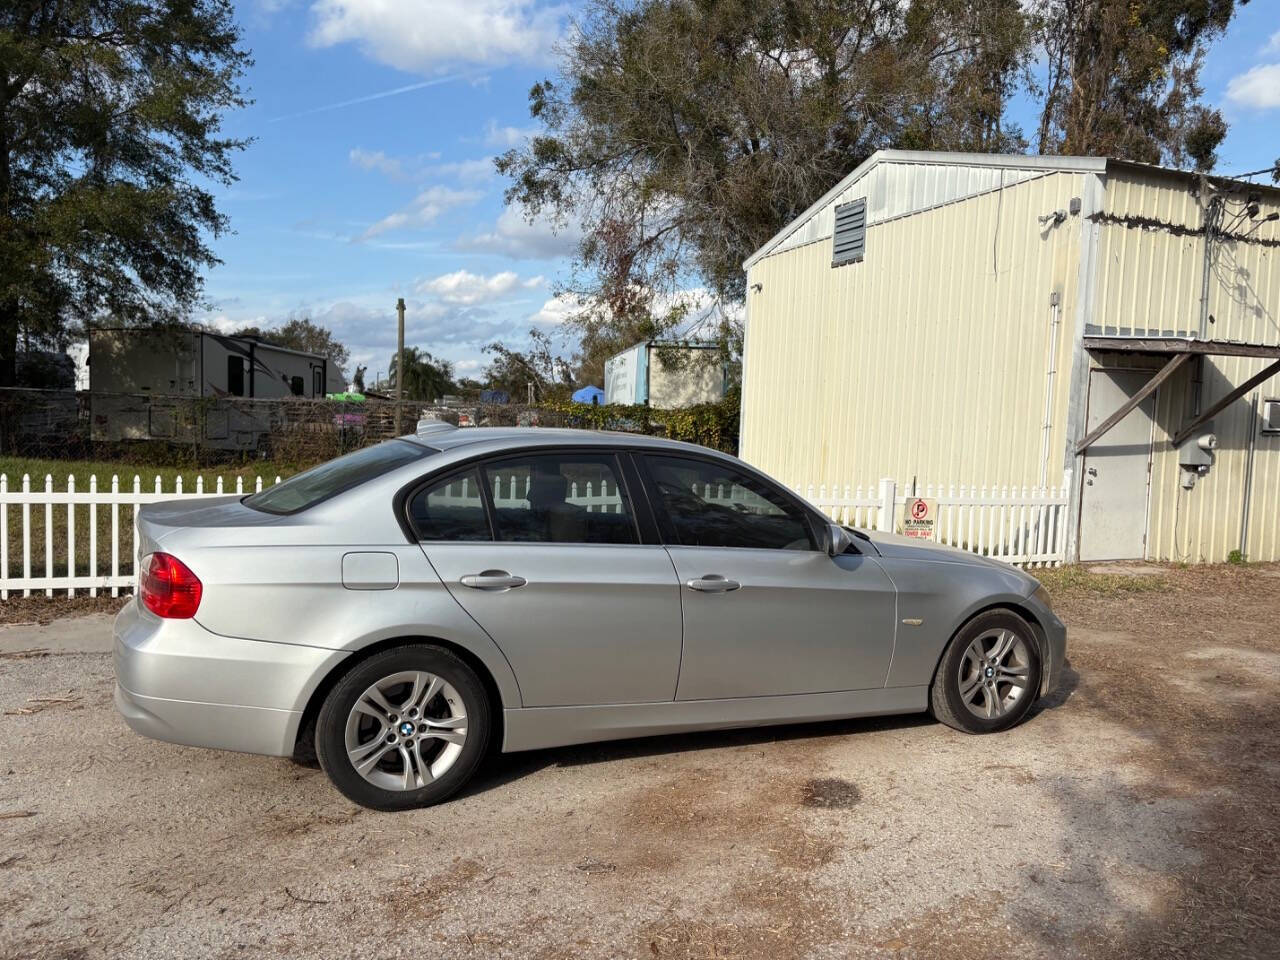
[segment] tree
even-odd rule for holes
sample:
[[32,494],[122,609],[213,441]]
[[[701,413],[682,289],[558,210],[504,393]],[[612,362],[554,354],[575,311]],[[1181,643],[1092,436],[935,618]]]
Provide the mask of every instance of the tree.
[[878,148],[1019,152],[1028,146],[1022,130],[1008,120],[1008,103],[1025,89],[1043,106],[1036,142],[1041,152],[1111,154],[1142,160],[1210,166],[1227,127],[1220,114],[1203,104],[1197,76],[1205,45],[1225,29],[1238,0],[590,0],[561,51],[558,76],[532,86],[529,113],[544,128],[525,145],[499,156],[496,168],[511,180],[506,197],[532,215],[581,222],[584,236],[572,275],[556,292],[577,305],[566,324],[582,341],[576,361],[585,376],[594,378],[604,355],[644,338],[689,334],[689,312],[672,312],[681,291],[702,287],[723,309],[703,323],[732,355],[740,338],[733,308],[745,299],[743,260]]
[[233,183],[232,155],[248,141],[220,135],[221,115],[246,104],[238,82],[249,62],[228,0],[192,0],[160,4],[135,0],[9,0],[0,6],[0,386],[13,385],[18,333],[49,343],[64,340],[69,326],[104,317],[115,323],[165,322],[183,319],[202,296],[202,270],[219,262],[206,241],[227,229],[227,218],[217,210],[209,185]]
[[546,128],[526,146],[500,156],[497,169],[513,180],[506,197],[531,213],[582,220],[585,230],[577,281],[564,291],[608,310],[616,330],[662,321],[630,302],[617,312],[619,295],[634,290],[641,301],[670,302],[678,289],[698,282],[721,300],[740,301],[744,295],[741,261],[875,149],[893,146],[945,149],[1006,149],[1021,144],[1019,132],[1005,128],[1003,105],[1027,59],[1027,42],[1017,0],[894,0],[592,0],[563,50],[560,77],[533,86],[529,112]]
[[352,384],[357,392],[363,393],[365,390],[365,376],[367,369],[367,365],[357,365],[353,377]]
[[485,345],[483,352],[493,357],[483,374],[489,388],[507,392],[512,399],[518,402],[525,400],[532,384],[533,402],[540,402],[549,399],[565,399],[571,391],[574,380],[572,367],[554,351],[551,337],[535,328],[529,331],[530,347],[525,351],[516,350],[496,342]]
[[1037,143],[1040,153],[1110,156],[1210,170],[1216,162],[1216,151],[1228,129],[1220,112],[1203,104],[1199,73],[1208,43],[1222,34],[1236,11],[1237,0],[1039,0],[1030,7],[1033,32],[1046,57],[1046,77],[1039,92],[1042,98]]
[[340,372],[345,371],[350,359],[349,349],[334,337],[333,333],[327,328],[317,324],[307,317],[292,316],[279,327],[266,330],[253,326],[240,329],[236,335],[255,337],[289,349],[316,354],[328,358]]
[[[414,347],[404,347],[404,386],[402,398],[406,400],[433,401],[453,391],[453,367],[449,361],[434,357],[430,352]],[[396,357],[393,353],[389,366],[388,388],[394,394],[399,374]]]

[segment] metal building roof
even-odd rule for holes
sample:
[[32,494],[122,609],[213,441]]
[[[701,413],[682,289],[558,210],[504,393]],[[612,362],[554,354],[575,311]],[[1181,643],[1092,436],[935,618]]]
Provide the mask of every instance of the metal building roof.
[[[743,262],[746,270],[766,256],[832,236],[835,207],[863,197],[867,201],[867,226],[934,208],[1045,175],[1059,172],[1104,174],[1109,169],[1119,168],[1190,179],[1198,178],[1200,174],[1112,158],[964,153],[934,151],[879,150],[857,167]],[[1233,182],[1253,190],[1277,192],[1272,186],[1211,176],[1216,183]]]

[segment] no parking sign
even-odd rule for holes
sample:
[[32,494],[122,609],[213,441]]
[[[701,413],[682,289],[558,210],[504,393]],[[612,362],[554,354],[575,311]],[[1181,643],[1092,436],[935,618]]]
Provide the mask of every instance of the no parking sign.
[[937,512],[937,501],[933,498],[911,498],[906,501],[904,513],[903,530],[905,536],[915,538],[932,539]]

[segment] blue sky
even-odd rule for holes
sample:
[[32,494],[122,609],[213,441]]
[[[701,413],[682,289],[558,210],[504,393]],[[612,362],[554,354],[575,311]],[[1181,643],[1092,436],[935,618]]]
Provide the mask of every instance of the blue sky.
[[[213,308],[198,319],[224,330],[250,324],[271,327],[298,313],[332,328],[372,377],[385,369],[395,345],[395,300],[406,298],[407,341],[453,361],[460,376],[483,368],[482,345],[495,339],[517,344],[532,325],[556,334],[565,308],[551,296],[552,281],[566,271],[576,238],[571,229],[554,232],[548,224],[527,225],[519,211],[503,207],[503,181],[493,172],[492,157],[528,136],[527,91],[534,82],[552,74],[552,45],[568,23],[569,5],[521,0],[246,0],[237,11],[256,62],[246,81],[255,104],[227,118],[227,133],[258,138],[236,163],[241,180],[219,197],[235,231],[213,243],[223,265],[209,272],[206,288]],[[1224,108],[1232,130],[1220,153],[1219,172],[1234,173],[1263,167],[1280,156],[1280,2],[1252,0],[1206,61],[1202,77],[1208,99]]]

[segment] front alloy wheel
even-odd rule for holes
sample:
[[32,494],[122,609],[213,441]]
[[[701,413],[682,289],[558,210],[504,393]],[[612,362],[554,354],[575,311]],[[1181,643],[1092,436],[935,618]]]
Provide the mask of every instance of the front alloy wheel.
[[489,731],[489,705],[481,682],[470,667],[446,649],[426,645],[412,645],[385,651],[356,666],[328,695],[317,720],[316,751],[322,767],[338,789],[355,802],[378,809],[390,810],[429,805],[444,800],[468,780],[482,757]]
[[972,733],[993,732],[1011,727],[1024,718],[1035,700],[1041,682],[1041,664],[1037,640],[1031,627],[1022,617],[1010,610],[998,609],[980,614],[963,626],[951,640],[938,666],[930,693],[930,707],[936,719],[956,729]]
[[973,716],[986,720],[999,719],[1017,708],[1021,698],[1028,696],[1027,682],[1030,671],[1030,653],[1025,639],[1010,629],[994,627],[974,638],[966,648],[958,668],[957,684],[961,700]]

